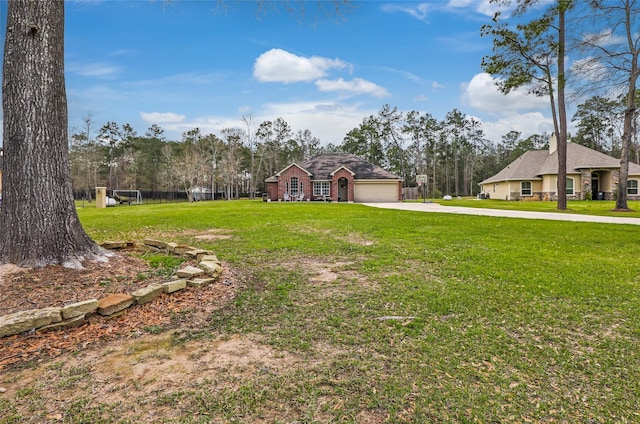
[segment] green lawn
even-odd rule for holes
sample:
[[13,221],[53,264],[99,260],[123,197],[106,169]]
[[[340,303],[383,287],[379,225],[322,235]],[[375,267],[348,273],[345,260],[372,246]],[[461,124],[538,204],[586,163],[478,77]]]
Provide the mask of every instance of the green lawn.
[[[640,267],[638,230],[624,225],[528,220],[384,210],[355,204],[319,203],[268,203],[255,201],[189,203],[78,210],[86,230],[97,240],[153,237],[187,242],[211,250],[246,276],[246,287],[232,304],[212,317],[208,327],[181,338],[205,340],[223,335],[249,336],[294,359],[289,367],[256,373],[217,375],[203,384],[157,394],[154,405],[180,409],[180,418],[158,422],[316,423],[541,422],[638,422],[640,418]],[[97,399],[83,409],[68,411],[66,422],[117,422],[123,411]],[[453,205],[513,205],[537,207],[544,203],[478,201],[446,202]],[[213,229],[230,237],[208,241],[194,240],[194,233]],[[581,202],[590,207],[588,213],[604,212],[607,202]],[[311,278],[327,268],[338,278],[332,281]],[[0,402],[0,416],[11,410],[11,405]],[[135,415],[121,422],[136,422]],[[571,209],[585,211],[572,202]]]

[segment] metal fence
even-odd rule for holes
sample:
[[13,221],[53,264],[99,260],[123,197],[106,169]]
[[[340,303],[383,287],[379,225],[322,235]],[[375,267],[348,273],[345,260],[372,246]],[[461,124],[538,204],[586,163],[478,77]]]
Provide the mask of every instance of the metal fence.
[[[140,190],[143,204],[158,204],[165,203],[188,202],[188,197],[186,191],[148,191]],[[214,197],[211,193],[205,193],[195,192],[193,196],[194,201],[205,201],[212,200],[212,196],[216,200],[224,200],[225,196],[223,192],[215,193]],[[95,200],[95,192],[78,191],[74,191],[74,200],[80,202],[93,203]],[[248,194],[241,194],[241,197],[249,197]]]

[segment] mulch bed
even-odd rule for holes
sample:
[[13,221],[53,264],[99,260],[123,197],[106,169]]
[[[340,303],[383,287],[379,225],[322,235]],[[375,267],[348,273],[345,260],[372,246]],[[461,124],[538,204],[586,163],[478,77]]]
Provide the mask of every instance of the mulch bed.
[[[38,330],[0,339],[0,370],[8,366],[57,356],[65,352],[79,350],[118,338],[129,338],[138,337],[151,329],[155,331],[179,327],[193,329],[204,328],[213,312],[234,298],[237,287],[236,280],[224,264],[224,271],[217,283],[198,289],[190,287],[178,292],[162,295],[149,303],[132,307],[117,316],[105,317],[95,314],[87,317],[86,322],[80,327],[51,331]],[[109,259],[108,263],[88,262],[83,264],[85,270],[73,270],[58,266],[25,270],[0,276],[0,315],[6,315],[17,311],[65,305],[94,298],[99,299],[114,293],[127,293],[156,282],[168,281],[166,277],[157,276],[143,259],[124,254]]]

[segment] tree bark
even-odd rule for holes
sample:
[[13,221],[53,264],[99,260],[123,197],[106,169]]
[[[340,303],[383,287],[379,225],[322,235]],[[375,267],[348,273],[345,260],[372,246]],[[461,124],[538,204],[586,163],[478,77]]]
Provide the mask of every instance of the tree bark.
[[558,93],[558,105],[559,133],[557,137],[558,167],[558,179],[557,184],[558,198],[557,209],[562,210],[567,210],[566,181],[567,151],[567,121],[565,95],[566,78],[565,75],[565,48],[566,30],[565,21],[566,13],[569,3],[560,1],[559,8],[558,49],[557,63],[558,69],[558,81],[557,85]]
[[633,39],[632,6],[629,1],[624,1],[624,10],[625,14],[624,18],[627,40],[629,47],[630,64],[624,118],[624,127],[622,140],[620,166],[618,189],[616,200],[616,210],[628,210],[628,205],[627,181],[629,173],[629,159],[632,141],[633,127],[633,123],[636,112],[636,86],[640,71],[638,68],[638,62],[640,51],[637,47]]
[[83,230],[76,212],[72,194],[67,135],[67,105],[64,74],[64,2],[57,0],[9,0],[5,44],[2,93],[4,120],[3,125],[4,139],[3,203],[0,213],[0,263],[13,263],[24,266],[40,267],[52,264],[63,264],[67,266],[79,266],[82,259],[102,255],[106,252],[94,243]]

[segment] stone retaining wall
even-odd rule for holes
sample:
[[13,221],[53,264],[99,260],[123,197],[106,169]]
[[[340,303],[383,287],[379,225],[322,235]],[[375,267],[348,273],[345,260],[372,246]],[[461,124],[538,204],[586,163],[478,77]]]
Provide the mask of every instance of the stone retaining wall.
[[130,241],[122,242],[106,242],[101,245],[110,250],[135,250],[145,252],[149,251],[168,254],[178,255],[197,262],[197,266],[187,266],[177,271],[175,278],[163,283],[155,283],[137,290],[129,294],[125,293],[112,294],[100,299],[91,299],[59,307],[52,307],[22,311],[0,317],[0,337],[5,337],[36,329],[56,329],[82,325],[86,322],[86,315],[95,313],[105,316],[113,315],[135,305],[147,303],[164,293],[171,293],[184,289],[187,285],[198,288],[203,287],[216,281],[223,270],[221,264],[213,252],[191,246],[151,239],[147,239],[140,243]]

